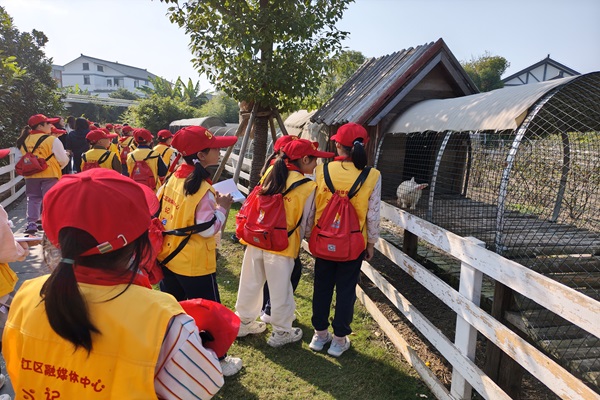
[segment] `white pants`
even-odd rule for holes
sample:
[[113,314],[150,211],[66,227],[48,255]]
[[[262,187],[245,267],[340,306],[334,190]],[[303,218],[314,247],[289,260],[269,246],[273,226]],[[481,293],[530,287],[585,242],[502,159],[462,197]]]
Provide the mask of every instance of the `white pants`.
[[238,315],[243,323],[248,323],[256,320],[261,311],[263,299],[263,288],[265,281],[268,283],[271,303],[271,321],[274,331],[287,332],[291,330],[295,311],[295,303],[290,279],[294,264],[294,258],[274,254],[253,246],[248,245],[245,252],[242,266],[237,300],[235,308]]

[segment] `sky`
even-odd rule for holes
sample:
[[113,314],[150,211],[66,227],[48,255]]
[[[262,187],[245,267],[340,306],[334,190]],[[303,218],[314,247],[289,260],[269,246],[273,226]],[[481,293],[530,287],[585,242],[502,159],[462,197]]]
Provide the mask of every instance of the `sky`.
[[[507,59],[510,65],[503,77],[511,75],[549,56],[553,59],[581,73],[600,71],[600,0],[357,0],[350,5],[337,25],[339,29],[349,32],[349,38],[343,42],[344,49],[360,51],[367,57],[378,57],[438,40],[442,37],[459,62],[476,58],[487,52]],[[5,8],[21,32],[37,29],[45,33],[49,40],[45,48],[46,55],[53,59],[54,64],[63,65],[83,54],[93,57],[145,69],[154,74],[173,82],[179,77],[200,81],[201,90],[212,90],[212,85],[203,77],[199,77],[191,62],[192,54],[188,48],[189,40],[182,28],[170,23],[166,14],[168,5],[156,0],[0,0],[0,5]]]

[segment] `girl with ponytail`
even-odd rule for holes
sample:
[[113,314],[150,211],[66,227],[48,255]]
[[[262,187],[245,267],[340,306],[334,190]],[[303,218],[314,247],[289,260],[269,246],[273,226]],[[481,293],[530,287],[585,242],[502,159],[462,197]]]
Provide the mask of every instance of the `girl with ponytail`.
[[[160,284],[160,289],[172,295],[179,301],[201,298],[221,303],[216,277],[216,235],[226,221],[226,216],[233,201],[232,196],[218,193],[213,187],[207,167],[218,164],[220,156],[220,148],[231,146],[237,141],[237,137],[215,136],[205,128],[197,126],[189,126],[178,131],[173,138],[172,145],[178,152],[185,162],[178,166],[157,193],[161,206],[159,218],[166,230],[178,230],[194,226],[198,227],[176,235],[166,235],[157,259],[162,266],[164,277]],[[242,361],[238,358],[226,356],[221,361],[224,375],[229,376],[238,372],[242,366]]]
[[[140,272],[140,266],[147,262],[150,252],[148,233],[151,218],[149,204],[156,199],[152,191],[111,169],[95,168],[76,174],[66,175],[45,194],[43,212],[43,226],[48,240],[60,249],[61,259],[53,273],[24,282],[12,302],[4,335],[5,346],[3,354],[16,393],[47,393],[69,399],[90,398],[90,389],[100,393],[101,398],[186,398],[191,393],[202,399],[209,399],[223,386],[223,378],[219,362],[215,354],[204,346],[194,319],[185,313],[182,307],[173,297],[152,288],[146,275]],[[127,210],[127,220],[114,213],[113,202],[106,199],[114,200]],[[180,357],[191,360],[185,371],[179,370]],[[75,384],[68,376],[88,381],[87,385]],[[45,366],[46,373],[40,373],[33,364]],[[194,376],[196,380],[190,381],[187,374]]]
[[[315,263],[312,322],[315,332],[309,346],[313,351],[320,351],[331,341],[328,354],[337,357],[350,348],[350,341],[347,336],[352,332],[350,325],[353,319],[354,305],[356,299],[355,290],[358,282],[362,260],[370,260],[374,253],[374,245],[379,236],[381,180],[380,172],[372,167],[355,196],[349,200],[355,210],[364,240],[365,246],[364,250],[357,259],[342,261],[335,261],[317,257]],[[325,166],[321,165],[317,167],[315,174],[317,186],[317,193],[315,201],[315,221],[318,222],[333,194],[329,189],[324,176],[324,168],[327,168],[334,189],[341,196],[349,191],[367,165],[367,155],[364,147],[369,139],[366,129],[361,125],[354,123],[347,123],[339,128],[336,134],[331,137],[335,144],[338,156]],[[333,337],[328,330],[330,309],[335,288],[336,295],[333,323]]]

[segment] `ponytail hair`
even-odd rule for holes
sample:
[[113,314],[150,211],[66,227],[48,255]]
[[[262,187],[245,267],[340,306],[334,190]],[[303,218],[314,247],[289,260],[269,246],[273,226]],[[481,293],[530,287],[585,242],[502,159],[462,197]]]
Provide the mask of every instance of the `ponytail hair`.
[[82,257],[80,254],[99,244],[88,232],[77,228],[67,227],[60,230],[59,235],[59,240],[62,258],[60,262],[41,288],[40,295],[45,305],[45,311],[51,328],[60,336],[74,345],[76,350],[80,347],[84,348],[89,354],[93,346],[92,333],[101,334],[100,330],[95,326],[90,317],[86,301],[79,289],[74,270],[79,264],[90,268],[105,269],[122,272],[124,276],[131,275],[129,283],[124,290],[106,301],[110,301],[125,292],[133,282],[140,268],[140,262],[148,256],[150,249],[150,243],[147,232],[124,247],[113,252]]
[[[263,181],[261,195],[271,195],[284,192],[288,175],[288,171],[286,163],[287,155],[281,153],[277,157],[272,169]],[[295,165],[296,165],[298,161],[287,161]]]
[[355,167],[359,170],[363,170],[367,165],[367,155],[364,147],[362,138],[356,138],[353,143],[352,147],[343,146],[345,150],[350,156]]
[[23,127],[20,135],[16,142],[16,146],[17,148],[21,148],[25,143],[25,141],[27,137],[30,133],[31,132],[31,128],[27,125],[28,126]]
[[[186,196],[195,194],[200,188],[202,182],[209,178],[210,178],[210,174],[201,164],[198,159],[197,153],[187,156],[183,156],[186,163],[195,167],[194,172],[187,177],[184,182],[184,193]],[[209,153],[210,149],[200,151],[204,153]]]

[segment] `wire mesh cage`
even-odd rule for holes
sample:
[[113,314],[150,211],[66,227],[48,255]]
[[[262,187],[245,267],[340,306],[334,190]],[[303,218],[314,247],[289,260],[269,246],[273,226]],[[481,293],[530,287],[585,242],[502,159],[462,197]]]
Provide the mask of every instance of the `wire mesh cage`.
[[[592,73],[574,79],[545,93],[530,107],[517,129],[399,133],[391,131],[382,138],[376,157],[376,167],[382,172],[382,199],[461,236],[473,236],[485,242],[487,248],[600,301],[600,73]],[[516,295],[514,324],[522,329],[538,344],[567,368],[596,388],[600,388],[600,340],[524,297]],[[413,192],[410,204],[402,201],[402,187]]]

